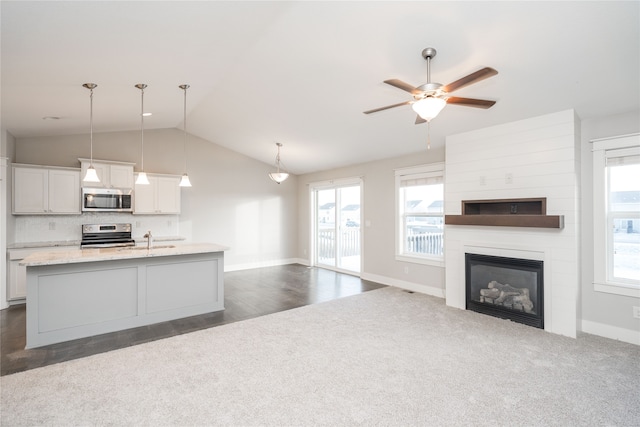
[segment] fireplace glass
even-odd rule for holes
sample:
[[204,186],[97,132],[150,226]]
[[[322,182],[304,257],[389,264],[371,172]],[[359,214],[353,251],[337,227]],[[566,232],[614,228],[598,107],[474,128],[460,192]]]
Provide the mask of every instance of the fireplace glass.
[[467,253],[465,257],[466,275],[466,309],[544,329],[543,302],[543,261],[525,259],[501,257]]

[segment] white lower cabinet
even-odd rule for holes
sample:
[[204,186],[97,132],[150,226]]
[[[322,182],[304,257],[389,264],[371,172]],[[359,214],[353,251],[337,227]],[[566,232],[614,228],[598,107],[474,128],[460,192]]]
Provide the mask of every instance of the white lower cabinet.
[[173,175],[167,175],[147,174],[149,185],[135,185],[134,202],[134,214],[179,214],[181,201],[179,184],[181,177]]
[[27,291],[26,282],[26,267],[19,264],[26,257],[34,253],[40,252],[63,251],[78,248],[74,246],[57,246],[53,247],[39,247],[29,248],[11,249],[7,250],[8,279],[7,288],[7,301],[20,301],[26,298]]

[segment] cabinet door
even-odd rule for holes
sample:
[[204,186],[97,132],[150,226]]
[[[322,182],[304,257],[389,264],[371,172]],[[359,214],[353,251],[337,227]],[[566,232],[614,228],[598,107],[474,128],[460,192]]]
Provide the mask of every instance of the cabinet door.
[[180,213],[180,201],[181,203],[180,194],[180,188],[179,186],[180,178],[172,177],[158,177],[157,184],[157,210],[161,213],[165,214],[174,213]]
[[49,171],[48,197],[49,201],[49,213],[57,213],[80,214],[80,173],[76,171],[60,170],[53,169]]
[[13,213],[19,214],[40,213],[46,213],[48,209],[48,170],[39,168],[31,168],[13,167],[13,174],[14,189],[13,194]]
[[26,298],[26,267],[19,265],[20,260],[10,260],[9,265],[8,300],[10,300]]
[[133,167],[124,165],[110,165],[110,186],[114,188],[134,188],[133,177]]
[[180,186],[179,188],[180,177],[174,176],[167,176],[147,174],[149,185],[135,185],[134,204],[135,208],[133,213],[140,214],[175,214],[180,213],[181,202],[180,195]]
[[143,214],[156,213],[156,186],[157,178],[148,176],[150,184],[148,185],[135,185],[134,200],[134,213],[139,214]]

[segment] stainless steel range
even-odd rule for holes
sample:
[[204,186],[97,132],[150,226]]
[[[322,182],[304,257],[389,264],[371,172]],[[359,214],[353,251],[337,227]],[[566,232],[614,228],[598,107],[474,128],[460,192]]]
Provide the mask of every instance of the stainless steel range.
[[131,224],[122,223],[120,224],[84,224],[82,227],[82,233],[81,248],[95,248],[118,247],[135,246],[135,240],[132,239]]

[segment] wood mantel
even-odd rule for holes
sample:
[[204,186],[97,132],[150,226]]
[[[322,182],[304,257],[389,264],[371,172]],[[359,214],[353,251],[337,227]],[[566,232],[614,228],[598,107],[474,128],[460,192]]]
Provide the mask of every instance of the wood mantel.
[[519,227],[556,228],[560,229],[564,228],[564,215],[546,215],[546,198],[520,198],[518,199],[501,199],[479,200],[462,201],[462,215],[445,215],[445,224],[450,225],[500,226]]

